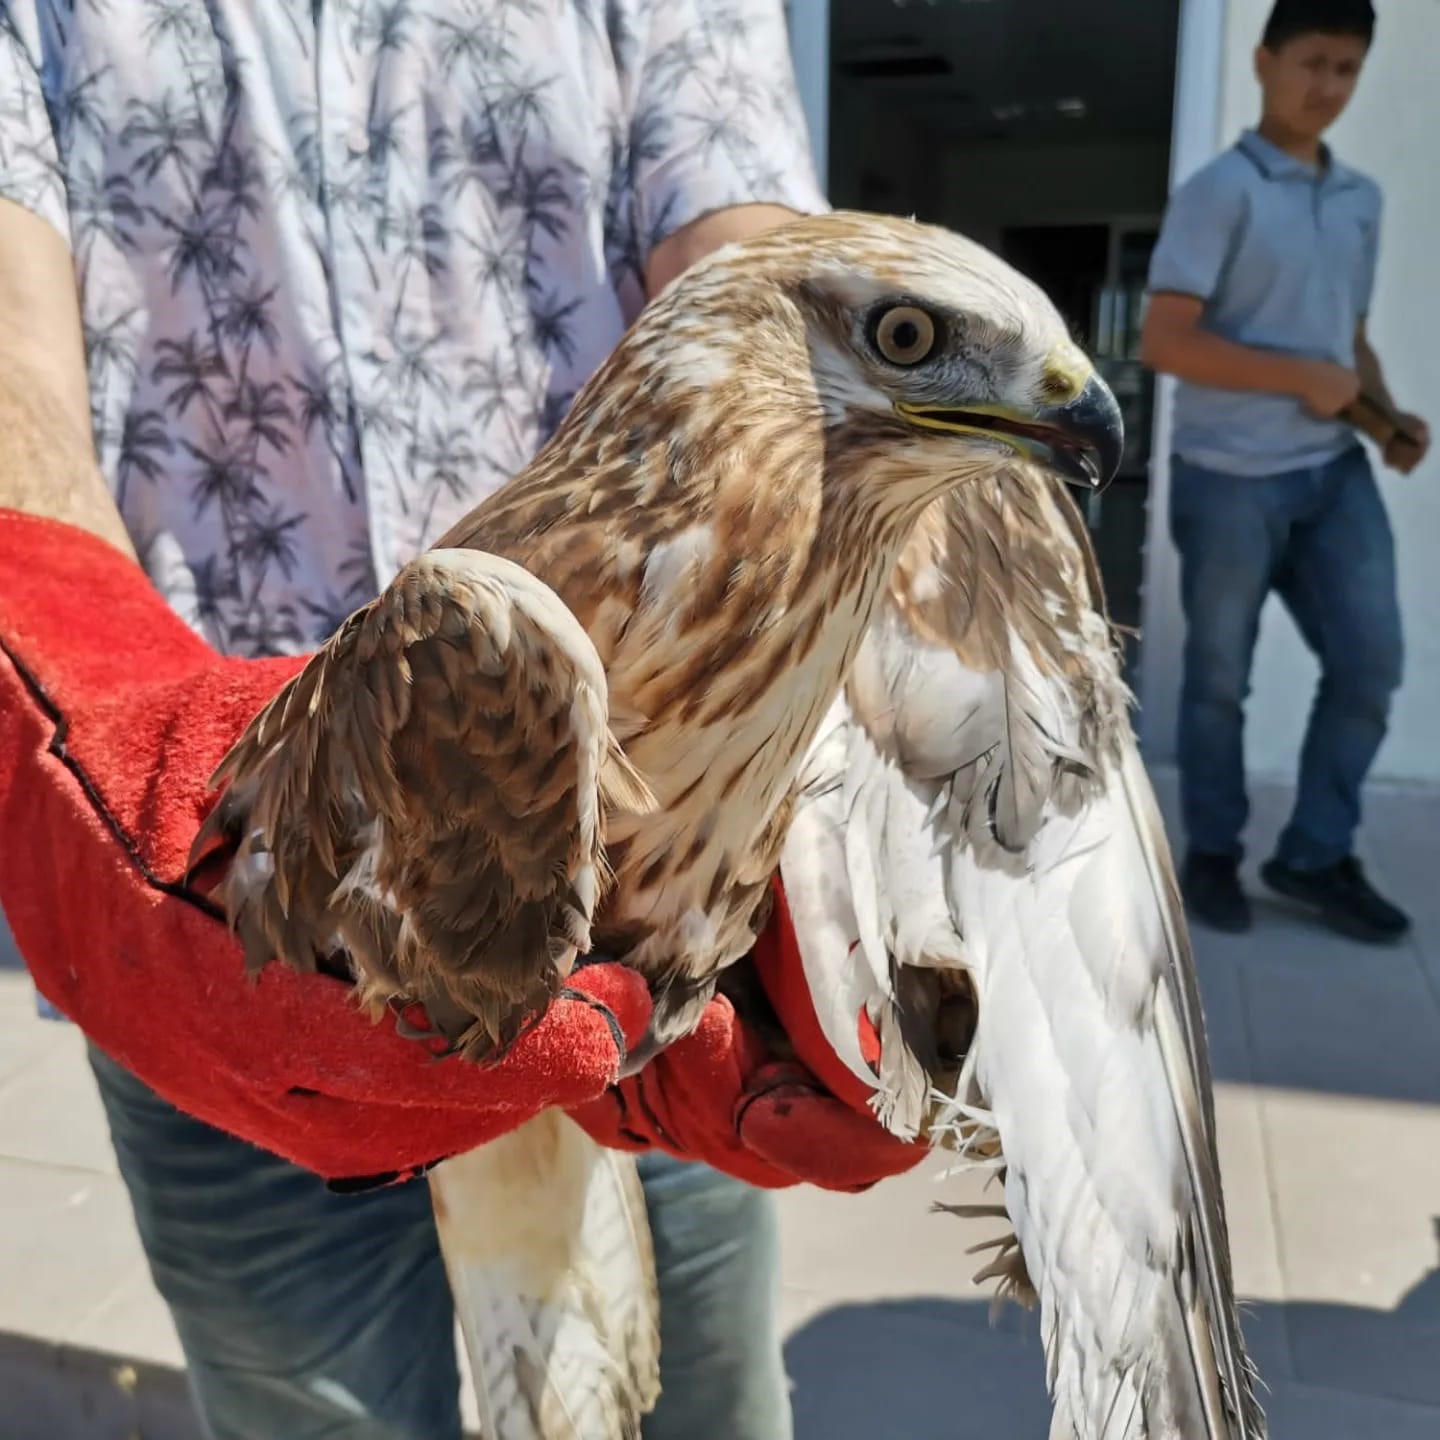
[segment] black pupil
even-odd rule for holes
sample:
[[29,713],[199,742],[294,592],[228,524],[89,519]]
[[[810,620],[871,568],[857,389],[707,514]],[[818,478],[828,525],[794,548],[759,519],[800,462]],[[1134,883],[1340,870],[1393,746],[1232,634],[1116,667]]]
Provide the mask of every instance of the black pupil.
[[892,333],[892,339],[896,347],[903,351],[913,349],[919,342],[919,330],[914,321],[905,320],[898,323]]

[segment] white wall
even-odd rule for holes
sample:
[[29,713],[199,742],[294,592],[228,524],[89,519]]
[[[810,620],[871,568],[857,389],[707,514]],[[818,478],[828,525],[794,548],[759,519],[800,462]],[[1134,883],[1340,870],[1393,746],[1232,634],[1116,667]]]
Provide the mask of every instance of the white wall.
[[[1331,136],[1338,154],[1376,178],[1386,193],[1380,276],[1370,329],[1398,402],[1426,416],[1440,435],[1440,284],[1436,281],[1435,236],[1440,227],[1440,167],[1434,140],[1440,109],[1434,62],[1440,54],[1440,5],[1407,0],[1380,9],[1378,37],[1351,107]],[[1390,733],[1374,768],[1375,777],[1440,784],[1440,466],[1439,455],[1407,479],[1377,468],[1397,536],[1407,648],[1407,678],[1397,701]],[[1247,759],[1253,774],[1292,776],[1317,672],[1286,614],[1273,600],[1265,613],[1248,716]],[[1218,149],[1257,117],[1259,98],[1250,61],[1270,0],[1229,0],[1225,22]],[[1146,646],[1164,646],[1169,653],[1155,657],[1155,674],[1178,680],[1178,630],[1147,610]],[[1173,753],[1170,734],[1149,734],[1149,754]],[[1152,516],[1151,544],[1165,544],[1162,516]]]

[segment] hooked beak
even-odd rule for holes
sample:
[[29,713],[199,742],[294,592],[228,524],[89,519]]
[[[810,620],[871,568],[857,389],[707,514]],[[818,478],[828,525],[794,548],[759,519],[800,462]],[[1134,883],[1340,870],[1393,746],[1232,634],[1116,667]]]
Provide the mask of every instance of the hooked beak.
[[1118,403],[1106,382],[1068,347],[1047,366],[1047,389],[1063,399],[1024,412],[997,405],[974,405],[961,408],[914,406],[897,401],[896,409],[912,423],[928,428],[964,434],[978,434],[1003,440],[1024,457],[1067,479],[1099,491],[1115,477],[1123,457],[1124,425]]

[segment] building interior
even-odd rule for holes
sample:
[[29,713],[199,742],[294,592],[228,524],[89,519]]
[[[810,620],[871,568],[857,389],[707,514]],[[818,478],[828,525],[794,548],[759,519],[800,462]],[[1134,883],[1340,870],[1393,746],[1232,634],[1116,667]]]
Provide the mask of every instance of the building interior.
[[1145,277],[1168,187],[1179,0],[987,0],[830,0],[828,189],[835,205],[904,214],[946,225],[988,245],[1043,286],[1066,316],[1078,341],[1099,361],[1127,416],[1127,451],[1122,473],[1104,493],[1085,502],[1114,619],[1125,628],[1139,626],[1154,381],[1137,360]]

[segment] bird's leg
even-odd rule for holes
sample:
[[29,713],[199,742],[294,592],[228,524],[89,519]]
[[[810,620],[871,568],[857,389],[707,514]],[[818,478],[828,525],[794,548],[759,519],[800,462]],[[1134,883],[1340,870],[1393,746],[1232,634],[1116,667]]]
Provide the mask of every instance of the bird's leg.
[[645,1033],[621,1063],[618,1078],[624,1079],[635,1075],[669,1046],[691,1034],[699,1025],[716,989],[718,977],[713,974],[697,978],[673,972],[653,987],[653,1010]]
[[667,1043],[658,1039],[652,1031],[648,1030],[637,1045],[630,1050],[618,1066],[617,1081],[623,1081],[637,1074],[667,1047]]

